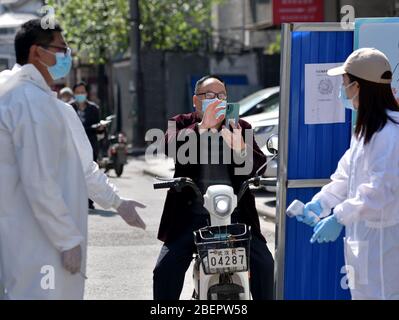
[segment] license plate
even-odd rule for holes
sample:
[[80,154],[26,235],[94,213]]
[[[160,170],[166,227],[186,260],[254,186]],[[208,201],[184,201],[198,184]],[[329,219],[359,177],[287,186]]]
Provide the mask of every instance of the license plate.
[[208,257],[209,269],[211,273],[221,272],[236,271],[243,271],[247,269],[247,265],[246,250],[245,248],[227,248],[225,249],[214,249],[208,250]]

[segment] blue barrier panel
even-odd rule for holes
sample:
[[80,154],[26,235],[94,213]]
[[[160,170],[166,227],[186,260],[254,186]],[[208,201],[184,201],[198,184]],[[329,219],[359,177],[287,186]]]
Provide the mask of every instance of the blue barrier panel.
[[[328,31],[293,31],[292,35],[290,85],[287,176],[288,180],[304,179],[308,180],[329,178],[336,168],[340,158],[349,147],[351,132],[351,112],[346,110],[346,123],[305,125],[304,95],[305,79],[305,64],[343,62],[353,50],[353,32],[347,31],[332,32]],[[341,289],[341,279],[346,275],[340,272],[344,264],[342,235],[336,242],[327,244],[310,244],[309,240],[313,233],[312,228],[287,217],[285,231],[285,259],[284,282],[284,299],[350,299],[350,291]],[[289,188],[287,192],[286,202],[288,206],[294,199],[298,199],[305,203],[311,199],[314,194],[318,192],[320,188]]]

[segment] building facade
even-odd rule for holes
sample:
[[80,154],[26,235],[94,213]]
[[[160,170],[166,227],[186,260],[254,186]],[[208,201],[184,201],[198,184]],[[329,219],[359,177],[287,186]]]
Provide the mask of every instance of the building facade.
[[[212,24],[214,30],[213,39],[214,51],[235,52],[260,48],[266,48],[270,43],[275,41],[280,28],[280,22],[284,22],[284,18],[290,20],[285,22],[299,21],[320,22],[339,22],[341,18],[341,8],[346,5],[354,6],[356,18],[367,17],[391,17],[396,16],[399,12],[399,0],[288,0],[225,0],[220,4],[214,6]],[[308,21],[305,17],[309,17]]]
[[35,0],[0,0],[0,71],[12,67],[15,62],[14,39],[16,33],[20,25],[29,20],[37,17],[40,10],[43,5],[43,1]]

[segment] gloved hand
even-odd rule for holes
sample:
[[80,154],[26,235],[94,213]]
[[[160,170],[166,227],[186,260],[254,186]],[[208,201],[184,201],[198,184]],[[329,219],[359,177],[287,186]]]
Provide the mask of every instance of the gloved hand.
[[147,208],[144,204],[131,200],[124,199],[121,204],[117,209],[118,214],[119,214],[128,225],[136,227],[141,228],[145,231],[146,225],[142,219],[141,219],[136,210],[136,207],[143,208]]
[[314,229],[314,233],[312,237],[311,238],[310,242],[313,243],[316,241],[319,243],[326,242],[331,242],[336,240],[340,234],[342,229],[343,229],[343,225],[339,223],[334,215],[331,215],[326,218],[321,220],[316,226]]
[[319,221],[319,219],[312,214],[310,213],[312,212],[318,216],[323,212],[323,208],[320,201],[319,200],[315,200],[307,203],[306,204],[304,208],[303,215],[296,216],[296,219],[300,222],[302,222],[312,227],[314,227]]
[[82,257],[81,252],[81,246],[79,245],[69,250],[63,251],[61,254],[63,267],[72,274],[74,274],[80,272],[81,266]]

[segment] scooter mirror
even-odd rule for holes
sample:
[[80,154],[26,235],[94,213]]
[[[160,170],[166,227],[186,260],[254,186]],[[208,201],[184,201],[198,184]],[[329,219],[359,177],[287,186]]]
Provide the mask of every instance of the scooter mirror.
[[101,120],[100,123],[100,125],[105,126],[109,125],[111,122],[111,120]]
[[107,121],[110,121],[114,119],[115,117],[116,119],[116,115],[113,114],[107,117],[106,118]]
[[278,153],[278,135],[274,134],[268,138],[266,145],[268,150],[268,151],[274,155],[277,155]]

